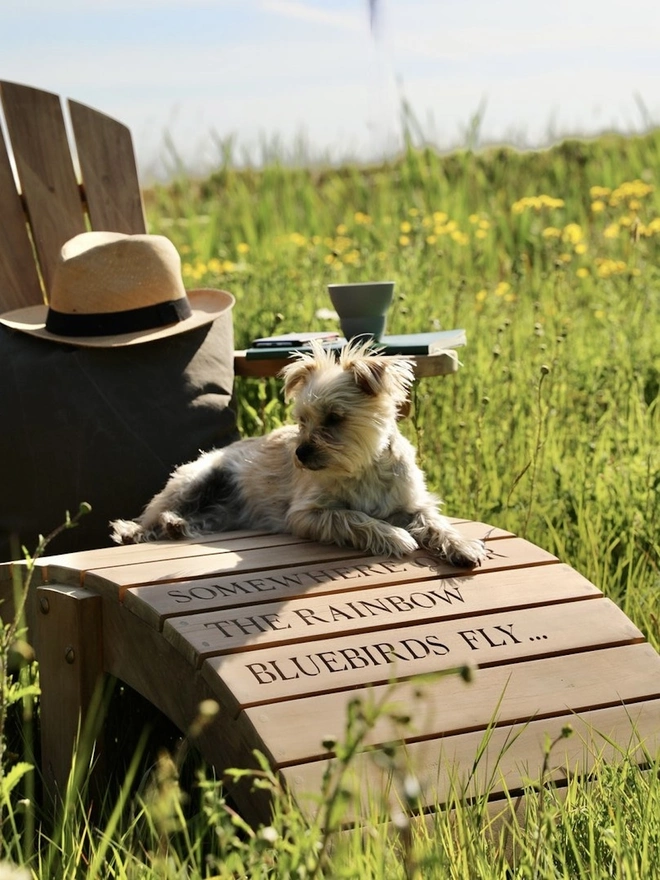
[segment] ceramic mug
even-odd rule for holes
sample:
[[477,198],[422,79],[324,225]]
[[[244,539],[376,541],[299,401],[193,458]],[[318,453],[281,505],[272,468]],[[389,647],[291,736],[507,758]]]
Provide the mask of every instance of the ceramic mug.
[[391,281],[348,283],[328,284],[328,290],[331,301],[339,317],[342,331],[347,340],[363,337],[379,341],[384,334],[387,311],[392,302],[395,283]]

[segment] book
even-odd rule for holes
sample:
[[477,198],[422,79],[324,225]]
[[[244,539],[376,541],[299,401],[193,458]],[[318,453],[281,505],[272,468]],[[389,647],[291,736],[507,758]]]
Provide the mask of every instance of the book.
[[333,342],[340,339],[340,335],[338,332],[326,331],[320,332],[307,332],[295,334],[285,334],[268,337],[263,337],[255,339],[252,343],[252,348],[275,348],[296,349],[306,345],[313,340],[318,340],[322,342]]
[[[302,344],[297,346],[261,347],[252,347],[247,349],[245,353],[246,359],[256,359],[285,358],[296,353],[303,352],[312,352],[311,345],[307,344]],[[339,352],[346,344],[345,338],[340,337],[333,341],[325,342],[323,345],[324,349]]]
[[[467,345],[465,329],[450,330],[411,334],[383,336],[379,343],[374,343],[374,349],[387,355],[401,354],[406,355],[431,355],[447,349],[451,349]],[[265,346],[253,346],[246,350],[246,359],[282,358],[297,352],[311,351],[310,344],[299,341],[305,336],[309,337],[311,334],[290,335],[282,338],[292,339],[300,344],[289,344]],[[325,348],[338,352],[347,344],[345,339],[334,334],[335,339],[330,339],[324,344]]]
[[445,350],[463,346],[467,344],[466,334],[464,329],[447,330],[413,334],[393,335],[384,335],[376,345],[384,354],[429,355]]

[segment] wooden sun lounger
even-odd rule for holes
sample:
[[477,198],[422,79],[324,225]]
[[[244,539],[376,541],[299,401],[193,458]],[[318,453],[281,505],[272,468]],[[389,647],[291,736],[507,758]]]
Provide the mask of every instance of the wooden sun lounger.
[[[411,723],[395,726],[386,712],[367,735],[366,744],[382,754],[384,745],[399,739],[396,764],[410,767],[421,782],[423,808],[448,802],[456,786],[464,785],[467,797],[489,791],[494,803],[506,792],[515,794],[541,773],[546,738],[557,739],[568,723],[575,732],[552,749],[552,778],[562,786],[572,772],[587,773],[603,759],[616,762],[629,750],[642,764],[660,745],[660,658],[624,613],[580,574],[542,549],[503,530],[465,520],[456,526],[470,536],[486,536],[491,558],[478,570],[460,572],[419,552],[402,560],[369,557],[344,548],[301,541],[292,536],[242,532],[209,537],[203,541],[129,546],[40,560],[37,567],[36,616],[42,687],[43,770],[52,788],[65,784],[78,724],[100,676],[113,675],[142,694],[185,732],[192,726],[202,700],[214,699],[221,709],[198,741],[202,754],[219,770],[254,766],[253,749],[263,752],[304,809],[313,812],[330,752],[321,743],[343,736],[348,704],[357,698],[393,702]],[[365,751],[356,761],[362,792],[374,796],[389,787],[387,764]],[[269,802],[263,796],[240,788],[234,793],[241,812],[252,822],[268,821]],[[467,665],[476,668],[470,684],[457,675],[437,675]],[[475,771],[473,764],[485,738],[489,742]]]

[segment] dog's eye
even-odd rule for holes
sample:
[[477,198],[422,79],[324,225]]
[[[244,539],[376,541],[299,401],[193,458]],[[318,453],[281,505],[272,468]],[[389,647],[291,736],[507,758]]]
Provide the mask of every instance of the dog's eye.
[[323,423],[324,427],[332,428],[337,426],[343,421],[344,417],[342,414],[332,411],[325,416]]

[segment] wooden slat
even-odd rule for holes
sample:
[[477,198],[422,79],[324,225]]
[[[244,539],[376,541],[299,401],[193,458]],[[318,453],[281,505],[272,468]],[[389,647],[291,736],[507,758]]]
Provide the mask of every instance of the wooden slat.
[[13,83],[1,82],[0,89],[6,122],[41,270],[47,293],[51,286],[53,271],[63,244],[78,233],[85,231],[86,225],[79,187],[76,180],[59,97],[53,94]]
[[[241,553],[226,552],[166,561],[102,569],[99,573],[89,569],[83,578],[86,585],[91,585],[90,578],[100,575],[103,581],[120,587],[120,596],[124,594],[126,588],[150,583],[180,581],[230,572],[263,571],[294,565],[308,564],[316,569],[319,563],[335,559],[355,558],[356,551],[331,545],[306,542],[282,547],[275,547]],[[522,539],[514,537],[493,542],[495,552],[474,573],[478,573],[514,567],[542,565],[558,561],[556,557],[544,550]],[[415,559],[420,566],[427,566],[431,575],[457,574],[459,569],[444,562],[430,557],[421,551],[407,558]],[[65,584],[66,573],[56,569],[56,577]],[[381,559],[385,557],[371,557],[364,555],[364,559]]]
[[32,246],[28,235],[27,220],[15,182],[3,136],[0,129],[0,205],[2,205],[2,233],[0,237],[0,312],[43,303],[43,297]]
[[[361,696],[367,706],[383,703],[387,707],[365,739],[364,746],[375,746],[399,740],[411,741],[487,728],[491,724],[515,724],[537,717],[546,717],[571,712],[580,713],[609,705],[660,698],[657,654],[651,646],[645,643],[476,670],[473,682],[467,684],[455,675],[424,682],[419,680],[375,687]],[[343,691],[245,709],[239,717],[239,724],[252,741],[265,741],[278,766],[328,758],[320,743],[331,734],[340,742],[344,738],[348,704],[356,698],[356,691]],[[396,724],[392,719],[396,714],[410,717],[409,725]]]
[[[370,589],[325,595],[307,595],[302,598],[256,605],[243,600],[243,605],[171,618],[165,621],[163,633],[191,664],[197,665],[208,656],[280,644],[301,643],[339,634],[370,632],[423,622],[427,624],[442,620],[472,618],[475,614],[497,613],[527,607],[601,596],[600,592],[574,571],[554,565],[540,568],[540,582],[530,583],[530,574],[524,570],[505,571],[474,577],[452,578],[402,583],[390,575],[387,586],[374,586]],[[260,579],[255,585],[268,590],[268,580]],[[272,579],[281,581],[281,571]],[[563,609],[562,614],[573,613]]]
[[98,573],[107,568],[127,567],[143,563],[168,563],[173,560],[177,560],[232,551],[237,552],[244,550],[264,550],[270,547],[305,543],[304,539],[288,534],[262,533],[244,531],[182,541],[152,542],[103,548],[97,550],[83,551],[43,558],[37,563],[41,569],[48,570],[52,580],[52,572],[57,570],[74,569],[79,572],[93,571]]
[[[92,550],[44,557],[36,562],[41,570],[51,570],[50,580],[56,579],[51,574],[57,570],[74,569],[78,572],[93,570],[98,573],[101,569],[144,562],[168,561],[174,559],[216,553],[225,550],[259,549],[282,544],[300,544],[309,542],[288,533],[281,534],[248,529],[229,532],[215,533],[192,539],[151,542],[133,545],[114,546]],[[512,533],[485,523],[448,519],[466,537],[486,538],[490,541],[500,538],[513,537]],[[346,548],[345,552],[346,558],[355,556],[355,551]]]
[[[131,610],[158,629],[162,629],[164,620],[170,617],[229,608],[303,596],[322,595],[368,589],[381,585],[391,585],[438,580],[438,571],[425,564],[421,565],[413,558],[404,560],[351,558],[336,560],[326,563],[319,561],[316,566],[283,566],[276,571],[256,576],[252,573],[239,574],[171,583],[166,582],[126,589],[123,600]],[[565,582],[575,585],[580,582],[587,591],[598,593],[595,587],[567,566],[557,567],[551,564],[555,573],[533,578],[534,596],[539,586],[549,585],[551,578],[556,586],[552,595],[566,597]],[[513,569],[505,575],[506,586],[529,584],[529,575],[524,575],[524,570]],[[442,573],[448,583],[459,583],[464,586],[472,583],[473,573],[456,577],[454,570]],[[547,601],[551,600],[549,592],[542,593]],[[477,588],[484,591],[488,585],[482,584]]]
[[146,224],[131,133],[127,127],[113,119],[87,106],[70,100],[68,104],[74,133],[86,200],[92,228],[96,230],[107,230],[129,234],[146,233]]
[[[245,350],[235,351],[234,368],[237,376],[247,378],[261,378],[276,377],[285,365],[291,361],[287,358],[272,358],[259,360],[246,358]],[[415,356],[414,361],[414,371],[416,379],[428,377],[450,375],[458,372],[459,364],[455,350],[452,350],[431,355]]]
[[[483,730],[408,745],[400,766],[402,774],[410,768],[420,781],[422,805],[432,807],[446,803],[463,785],[466,796],[477,796],[487,790],[492,794],[518,790],[529,781],[537,779],[542,767],[546,739],[558,739],[551,756],[552,779],[561,780],[574,773],[585,774],[606,762],[617,764],[628,751],[638,762],[644,762],[647,750],[654,755],[660,745],[660,700],[656,700],[627,707],[606,708],[574,716],[537,720],[527,724],[496,728],[492,731],[478,766],[474,768],[475,759],[484,741]],[[282,772],[302,809],[317,810],[326,761],[285,768]],[[383,792],[389,791],[388,770],[378,765],[371,754],[362,754],[354,761],[352,777],[364,803],[372,792],[377,804],[383,803]],[[574,735],[561,739],[561,730],[569,721]]]
[[561,605],[475,616],[461,620],[423,624],[370,633],[340,635],[298,645],[274,645],[264,649],[211,657],[203,663],[202,674],[227,706],[234,705],[236,713],[247,706],[327,692],[362,687],[455,668],[468,663],[482,667],[643,641],[643,635],[611,600],[600,598]]

